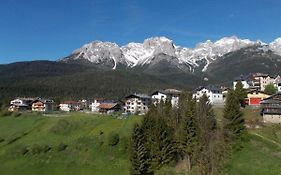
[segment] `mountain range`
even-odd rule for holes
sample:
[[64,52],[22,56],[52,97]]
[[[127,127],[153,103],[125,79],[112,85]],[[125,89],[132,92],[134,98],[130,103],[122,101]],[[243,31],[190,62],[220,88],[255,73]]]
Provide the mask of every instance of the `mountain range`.
[[169,88],[187,89],[191,90],[197,86],[210,84],[231,85],[232,80],[238,76],[256,72],[267,73],[273,76],[281,73],[281,37],[268,44],[261,41],[253,41],[232,36],[233,37],[225,37],[217,41],[212,41],[208,40],[202,43],[198,43],[195,48],[189,48],[178,46],[171,40],[165,37],[155,37],[146,39],[143,43],[130,43],[124,46],[119,46],[115,43],[98,41],[94,41],[83,46],[75,50],[68,56],[61,58],[56,61],[41,61],[19,62],[4,65],[0,65],[0,101],[5,98],[11,98],[19,96],[37,96],[67,99],[100,97],[113,98],[121,98],[130,93],[137,92],[150,93],[155,90]]
[[124,46],[119,47],[116,43],[96,41],[86,44],[80,48],[75,50],[71,55],[65,58],[61,59],[61,61],[82,60],[101,65],[114,69],[123,68],[135,69],[148,66],[149,67],[153,67],[158,64],[163,62],[167,62],[181,70],[191,72],[200,71],[205,72],[213,62],[227,54],[247,47],[256,46],[265,51],[270,50],[277,55],[281,55],[281,37],[268,44],[264,43],[261,41],[251,41],[247,39],[240,39],[235,36],[231,37],[225,37],[217,41],[213,42],[209,40],[203,43],[198,43],[195,48],[189,48],[178,46],[171,40],[165,37],[155,37],[146,39],[143,43],[130,43]]

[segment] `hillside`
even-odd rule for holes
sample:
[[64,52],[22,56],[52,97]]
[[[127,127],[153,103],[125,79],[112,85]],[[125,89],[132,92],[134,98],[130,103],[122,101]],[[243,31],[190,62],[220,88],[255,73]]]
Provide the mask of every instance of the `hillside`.
[[[32,113],[27,113],[20,116],[14,115],[12,116],[0,117],[0,170],[2,175],[23,174],[21,175],[46,174],[82,174],[109,175],[118,173],[124,175],[129,174],[129,149],[128,144],[133,124],[141,121],[142,117],[134,117],[124,120],[117,119],[109,116],[105,116],[101,117],[89,114],[78,113],[66,114],[56,114],[44,116]],[[225,174],[232,175],[242,174],[253,175],[276,175],[281,171],[280,167],[281,159],[280,155],[281,149],[281,128],[277,125],[265,125],[258,129],[251,129],[249,141],[245,143],[245,147],[242,151],[236,152],[227,164],[225,168]],[[246,116],[247,122],[260,119],[258,110],[243,110]],[[115,146],[109,146],[109,137],[112,132],[120,135],[120,142]],[[176,169],[172,168],[163,169],[158,174],[166,173],[171,174],[175,174]],[[215,109],[217,115],[221,115],[221,109]]]

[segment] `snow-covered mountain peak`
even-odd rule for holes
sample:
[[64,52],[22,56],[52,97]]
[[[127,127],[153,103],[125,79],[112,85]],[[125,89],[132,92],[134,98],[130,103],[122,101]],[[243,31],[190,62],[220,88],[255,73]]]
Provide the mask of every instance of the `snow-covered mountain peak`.
[[[175,45],[172,40],[162,36],[158,37],[153,37],[145,39],[143,43],[137,43],[131,42],[124,46],[120,47],[115,43],[98,41],[91,42],[74,51],[73,54],[65,59],[85,59],[93,63],[111,65],[114,70],[119,63],[129,67],[142,66],[154,62],[158,62],[157,59],[165,59],[169,62],[173,61],[173,65],[177,59],[179,67],[187,66],[191,71],[198,67],[204,67],[202,71],[206,71],[210,63],[228,53],[233,52],[242,48],[255,45],[265,45],[267,44],[260,41],[252,41],[248,39],[241,39],[236,36],[226,37],[220,39],[216,41],[207,40],[207,41],[197,44],[195,48],[188,48]],[[278,38],[267,46],[268,48],[277,54],[281,55],[281,38]],[[167,55],[164,57],[157,57],[161,54]]]
[[276,54],[281,55],[281,37],[278,38],[274,40],[274,41],[269,44],[269,48],[276,53]]

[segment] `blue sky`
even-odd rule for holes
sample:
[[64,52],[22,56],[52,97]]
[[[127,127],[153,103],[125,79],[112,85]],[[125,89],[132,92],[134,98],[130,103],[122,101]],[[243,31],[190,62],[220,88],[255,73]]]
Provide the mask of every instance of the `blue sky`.
[[55,60],[68,55],[75,49],[80,47],[84,44],[93,40],[111,41],[115,42],[119,45],[124,45],[131,41],[140,42],[149,37],[156,36],[165,36],[171,39],[178,45],[189,47],[195,47],[196,43],[204,41],[208,39],[216,40],[222,37],[235,35],[242,38],[248,38],[252,40],[260,39],[265,42],[269,42],[281,36],[281,0],[275,0],[172,0],[59,0],[3,0],[0,4],[0,64],[18,61],[44,59]]

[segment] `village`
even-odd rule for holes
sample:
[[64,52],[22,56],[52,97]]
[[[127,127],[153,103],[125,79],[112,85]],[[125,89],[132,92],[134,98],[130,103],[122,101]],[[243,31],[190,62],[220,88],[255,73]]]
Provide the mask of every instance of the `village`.
[[[9,111],[19,111],[50,112],[54,111],[71,112],[75,111],[88,112],[100,114],[112,114],[119,113],[128,116],[132,114],[143,115],[147,113],[151,104],[156,104],[162,101],[170,100],[172,107],[177,107],[179,98],[183,91],[175,89],[165,89],[156,91],[149,95],[147,94],[140,94],[136,93],[128,95],[121,100],[112,100],[99,98],[91,100],[67,101],[57,104],[54,100],[37,97],[35,98],[17,98],[10,101]],[[216,86],[215,85],[201,86],[193,91],[193,98],[199,99],[201,97],[205,94],[209,99],[210,103],[215,106],[224,106],[227,93],[231,89],[235,89],[238,82],[241,82],[247,93],[244,103],[250,108],[260,109],[263,117],[263,121],[267,123],[281,123],[281,77],[279,76],[271,77],[270,75],[261,73],[256,73],[254,74],[250,74],[246,76],[240,76],[234,79],[232,83],[232,87]],[[276,90],[275,94],[266,93],[265,90],[267,85],[272,85]]]

